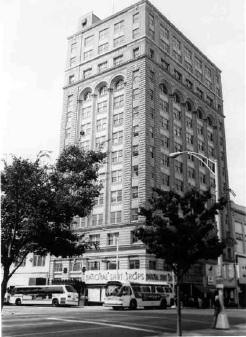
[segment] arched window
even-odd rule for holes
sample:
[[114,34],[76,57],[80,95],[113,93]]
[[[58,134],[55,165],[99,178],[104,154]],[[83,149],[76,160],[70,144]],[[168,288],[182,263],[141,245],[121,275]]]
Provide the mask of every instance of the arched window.
[[203,118],[203,114],[201,110],[199,110],[198,109],[197,114],[198,119],[202,120]]
[[84,95],[84,101],[87,101],[91,99],[91,92],[87,91]]
[[188,100],[186,103],[186,110],[191,112],[192,110],[192,106],[190,102]]
[[161,93],[166,94],[168,94],[168,91],[166,86],[162,83],[161,83],[159,87],[161,92]]
[[207,121],[208,121],[208,125],[210,126],[214,125],[213,124],[212,120],[210,116],[208,116]]
[[173,96],[174,98],[174,102],[178,104],[180,104],[180,98],[178,94],[176,93],[175,92]]
[[99,96],[103,96],[107,94],[107,87],[105,86],[103,86],[99,88],[98,93],[99,91]]
[[115,84],[115,90],[120,90],[124,88],[124,81],[122,79],[118,80]]

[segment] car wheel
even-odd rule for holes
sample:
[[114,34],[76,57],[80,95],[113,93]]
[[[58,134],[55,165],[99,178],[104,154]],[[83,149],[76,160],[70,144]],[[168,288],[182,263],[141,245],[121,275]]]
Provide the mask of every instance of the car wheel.
[[132,299],[130,302],[129,308],[130,310],[134,310],[137,309],[137,303],[135,299]]
[[15,304],[17,305],[21,305],[21,300],[20,299],[16,299]]
[[53,306],[57,307],[59,304],[58,300],[57,299],[53,299],[52,303],[52,307]]

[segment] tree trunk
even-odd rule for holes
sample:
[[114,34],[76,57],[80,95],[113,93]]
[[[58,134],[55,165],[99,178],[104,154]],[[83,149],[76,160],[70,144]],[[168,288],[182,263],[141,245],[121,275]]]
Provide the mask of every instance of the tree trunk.
[[182,332],[181,315],[181,309],[180,292],[180,283],[178,279],[177,281],[176,291],[177,293],[177,334],[178,336],[182,336]]
[[10,266],[4,266],[3,274],[3,278],[1,286],[1,310],[3,309],[4,301],[4,297],[7,290],[7,285],[9,278],[9,270]]

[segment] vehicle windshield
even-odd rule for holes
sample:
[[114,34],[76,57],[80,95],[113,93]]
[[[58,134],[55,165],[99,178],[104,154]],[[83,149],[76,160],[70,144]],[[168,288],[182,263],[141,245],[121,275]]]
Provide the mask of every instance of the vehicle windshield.
[[121,285],[109,285],[106,289],[106,296],[119,296],[120,291],[122,287]]
[[75,292],[76,294],[76,291],[74,287],[70,285],[65,285],[66,290],[69,292]]

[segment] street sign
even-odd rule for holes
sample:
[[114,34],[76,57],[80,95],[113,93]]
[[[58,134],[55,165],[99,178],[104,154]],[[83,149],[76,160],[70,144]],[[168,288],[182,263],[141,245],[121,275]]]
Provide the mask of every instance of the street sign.
[[224,288],[224,282],[222,277],[218,276],[216,278],[216,288],[221,288],[219,289]]

